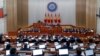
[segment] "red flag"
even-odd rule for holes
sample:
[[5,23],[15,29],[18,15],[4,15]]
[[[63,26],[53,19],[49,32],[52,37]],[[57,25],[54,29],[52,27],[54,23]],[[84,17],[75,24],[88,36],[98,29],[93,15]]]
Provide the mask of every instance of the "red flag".
[[53,23],[53,15],[51,13],[51,19],[50,17],[51,21],[50,19],[51,23]]
[[3,18],[3,8],[0,8],[0,18]]
[[56,24],[57,22],[57,16],[56,13],[54,18],[56,18],[54,20]]
[[45,12],[45,15],[44,22],[47,23],[47,16]]
[[48,17],[47,15],[48,18],[47,20],[49,24],[50,22],[50,16],[48,12]]
[[61,23],[60,14],[58,14],[58,19],[57,17],[58,21],[57,19],[58,23]]

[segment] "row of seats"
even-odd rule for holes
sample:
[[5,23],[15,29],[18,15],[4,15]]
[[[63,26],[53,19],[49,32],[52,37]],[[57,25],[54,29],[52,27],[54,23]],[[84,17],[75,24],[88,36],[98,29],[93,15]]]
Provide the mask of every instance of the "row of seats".
[[[59,56],[61,54],[60,51],[61,50],[65,51],[66,50],[65,54],[66,53],[67,56],[69,54],[71,50],[77,50],[75,49],[80,48],[81,51],[82,49],[84,54],[87,50],[89,51],[93,51],[94,54],[95,51],[93,50],[99,49],[98,46],[98,45],[100,41],[96,42],[94,42],[95,38],[89,39],[88,43],[84,43],[79,37],[71,36],[56,35],[44,35],[34,36],[30,35],[32,36],[23,35],[19,35],[17,38],[15,43],[11,44],[12,43],[8,40],[6,41],[3,47],[5,49],[3,49],[0,47],[2,50],[0,51],[5,50],[10,50],[13,46],[17,48],[17,51],[26,51],[24,50],[29,51],[31,51],[32,52],[32,56],[33,54],[34,56],[33,51],[36,50],[40,51],[41,49],[42,53],[42,56],[45,55],[43,53],[49,53],[51,55],[58,55]],[[55,51],[59,50],[58,51],[58,52]],[[52,54],[55,53],[57,54]],[[86,55],[85,53],[84,55]]]
[[[89,47],[88,48],[83,46],[85,46],[85,44],[81,43],[76,43],[78,44],[72,43],[69,44],[69,42],[61,42],[63,43],[49,41],[48,42],[44,43],[46,42],[41,42],[37,44],[27,42],[21,43],[18,42],[15,44],[17,48],[17,51],[20,51],[18,50],[23,51],[32,51],[33,53],[33,55],[37,55],[41,54],[41,56],[45,55],[42,53],[48,52],[46,51],[50,52],[56,52],[56,54],[56,55],[59,55],[57,56],[62,55],[66,54],[65,55],[65,56],[69,54],[71,54],[75,55],[75,51],[74,53],[70,53],[70,51],[75,50],[77,50],[77,48],[81,48],[79,49],[82,50],[82,55],[90,55],[92,54],[92,56],[95,56],[93,55],[95,51],[94,50],[94,49],[96,45],[95,43],[89,43]],[[5,50],[10,50],[12,44],[8,43],[10,42],[5,42],[6,48]],[[55,55],[55,54],[54,54],[50,53],[50,54]],[[37,52],[38,50],[38,54]],[[59,51],[57,52],[55,51]],[[14,44],[13,43],[13,45],[14,45]],[[50,50],[51,51],[49,51],[49,50]],[[35,53],[35,51],[36,51],[36,52]],[[39,54],[39,52],[40,52],[40,53]],[[85,54],[83,54],[83,53],[84,53]]]
[[55,33],[69,32],[70,33],[80,33],[81,35],[81,33],[85,34],[89,32],[94,32],[94,30],[92,29],[87,29],[83,27],[79,28],[81,27],[77,27],[70,25],[46,25],[43,23],[33,23],[33,25],[25,28],[22,28],[18,29],[18,32],[35,32],[48,33],[49,35],[50,32],[54,34]]
[[24,30],[22,29],[18,31],[25,32],[48,32],[52,30],[53,32],[57,32],[58,30],[58,33],[63,32],[76,33],[80,33],[81,34],[82,33],[93,32],[95,31],[83,28],[82,29],[74,28],[67,28],[69,29],[65,28],[63,29],[60,27],[42,27],[38,28],[31,28]]

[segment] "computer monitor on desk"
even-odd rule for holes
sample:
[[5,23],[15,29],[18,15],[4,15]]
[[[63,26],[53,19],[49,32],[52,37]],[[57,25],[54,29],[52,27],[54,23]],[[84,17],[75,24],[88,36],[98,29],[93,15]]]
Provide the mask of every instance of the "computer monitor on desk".
[[34,45],[34,43],[29,43],[29,45],[30,47]]
[[68,56],[68,49],[59,49],[59,56]]
[[41,49],[44,49],[46,47],[45,44],[41,44],[43,45],[39,45],[40,50]]
[[21,43],[17,43],[18,48],[19,47],[23,45]]
[[41,49],[35,49],[37,50],[33,50],[33,56],[43,56],[43,50]]
[[6,55],[10,55],[10,50],[6,50]]
[[86,50],[85,52],[86,56],[93,56],[94,54],[93,50]]
[[55,49],[59,49],[63,46],[59,45],[54,46],[57,48]]
[[74,49],[78,48],[78,45],[74,45],[73,48]]

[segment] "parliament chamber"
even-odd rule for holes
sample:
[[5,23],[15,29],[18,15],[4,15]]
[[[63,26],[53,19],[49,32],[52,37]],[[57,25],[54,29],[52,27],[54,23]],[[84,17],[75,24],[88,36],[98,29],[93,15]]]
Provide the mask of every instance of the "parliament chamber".
[[100,56],[100,0],[0,0],[0,56]]
[[[6,38],[6,40],[1,42],[1,47],[0,49],[4,51],[1,51],[1,54],[5,54],[6,53],[5,50],[7,48],[7,44],[10,44],[10,48],[9,46],[8,51],[11,47],[15,47],[17,50],[18,55],[26,56],[24,55],[31,56],[31,55],[35,56],[34,51],[36,50],[37,52],[41,52],[36,54],[36,55],[45,56],[60,56],[60,49],[61,50],[62,50],[61,52],[66,52],[61,54],[62,55],[64,54],[66,56],[74,56],[76,53],[76,49],[78,48],[82,48],[79,50],[82,50],[82,54],[83,52],[82,56],[86,56],[90,54],[87,54],[87,52],[92,52],[93,49],[93,53],[91,54],[89,55],[95,56],[95,55],[99,55],[100,51],[99,53],[100,49],[99,51],[100,45],[100,35],[95,34],[94,30],[92,29],[87,29],[83,27],[79,27],[71,25],[46,25],[43,23],[33,23],[33,25],[23,28],[19,28],[17,31],[13,32],[9,32],[8,35],[6,34],[2,37]],[[69,53],[66,53],[67,52]]]

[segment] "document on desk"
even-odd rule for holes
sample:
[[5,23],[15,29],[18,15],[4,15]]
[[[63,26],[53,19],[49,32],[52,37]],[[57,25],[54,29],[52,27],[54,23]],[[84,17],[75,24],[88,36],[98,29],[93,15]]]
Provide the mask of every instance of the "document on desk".
[[0,56],[4,56],[4,54],[0,54]]
[[25,55],[28,56],[32,56],[30,55]]
[[100,56],[100,54],[96,54],[96,56]]
[[50,48],[50,51],[55,51],[55,48]]
[[0,48],[0,52],[1,51],[5,48]]
[[89,55],[93,55],[94,54],[93,50],[86,50],[85,52],[87,56]]
[[26,56],[26,53],[21,53],[18,55],[22,56]]
[[75,54],[69,54],[69,56],[75,56]]
[[10,55],[10,50],[6,50],[6,55]]

